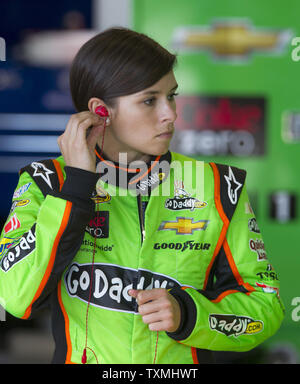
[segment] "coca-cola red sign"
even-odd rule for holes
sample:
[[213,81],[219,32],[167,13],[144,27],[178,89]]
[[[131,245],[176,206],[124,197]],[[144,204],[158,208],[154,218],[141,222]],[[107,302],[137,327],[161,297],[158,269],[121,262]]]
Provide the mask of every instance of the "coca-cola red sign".
[[175,151],[190,155],[222,155],[245,156],[252,156],[263,155],[265,151],[265,115],[266,103],[264,98],[260,97],[212,96],[183,96],[177,98],[177,113],[178,117],[175,124],[176,130],[172,143],[171,149]]

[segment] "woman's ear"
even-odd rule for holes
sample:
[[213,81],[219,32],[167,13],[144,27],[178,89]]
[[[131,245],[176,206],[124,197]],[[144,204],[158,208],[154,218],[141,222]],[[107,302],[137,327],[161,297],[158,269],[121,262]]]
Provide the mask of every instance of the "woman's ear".
[[96,108],[100,106],[102,106],[106,108],[109,114],[109,110],[108,108],[104,102],[104,101],[98,98],[95,97],[91,97],[88,103],[88,107],[89,111],[95,113]]

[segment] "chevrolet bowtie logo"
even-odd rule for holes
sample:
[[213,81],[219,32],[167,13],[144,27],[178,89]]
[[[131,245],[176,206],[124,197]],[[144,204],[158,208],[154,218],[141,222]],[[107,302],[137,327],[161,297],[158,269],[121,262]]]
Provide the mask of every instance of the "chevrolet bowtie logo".
[[173,41],[175,47],[193,51],[210,50],[219,57],[232,56],[244,56],[256,51],[267,53],[274,52],[283,51],[284,46],[289,42],[291,35],[289,30],[279,30],[263,28],[255,28],[245,21],[237,21],[220,22],[214,23],[213,27],[206,26],[180,27],[175,31]]
[[206,229],[209,222],[209,220],[202,220],[196,221],[192,218],[177,217],[175,221],[163,221],[158,229],[159,230],[175,230],[177,235],[178,234],[193,234],[194,229],[195,230],[204,230]]

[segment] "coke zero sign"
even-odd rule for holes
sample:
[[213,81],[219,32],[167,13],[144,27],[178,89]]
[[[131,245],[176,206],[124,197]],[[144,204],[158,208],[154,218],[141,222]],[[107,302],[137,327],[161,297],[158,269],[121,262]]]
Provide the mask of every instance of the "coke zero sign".
[[178,117],[175,123],[176,132],[172,142],[172,150],[192,156],[201,155],[259,156],[265,154],[265,126],[266,102],[264,98],[260,97],[204,96],[185,96],[177,98],[177,113]]

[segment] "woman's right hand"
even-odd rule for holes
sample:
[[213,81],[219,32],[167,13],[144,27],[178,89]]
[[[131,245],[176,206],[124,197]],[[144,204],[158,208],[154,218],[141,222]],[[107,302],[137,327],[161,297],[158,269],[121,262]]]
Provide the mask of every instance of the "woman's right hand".
[[[69,120],[64,133],[58,138],[58,144],[67,166],[74,167],[93,172],[96,170],[96,161],[95,148],[98,138],[103,134],[105,118],[101,117],[96,114],[89,111],[85,111],[79,113],[73,114]],[[87,137],[87,129],[92,126],[92,127]]]

